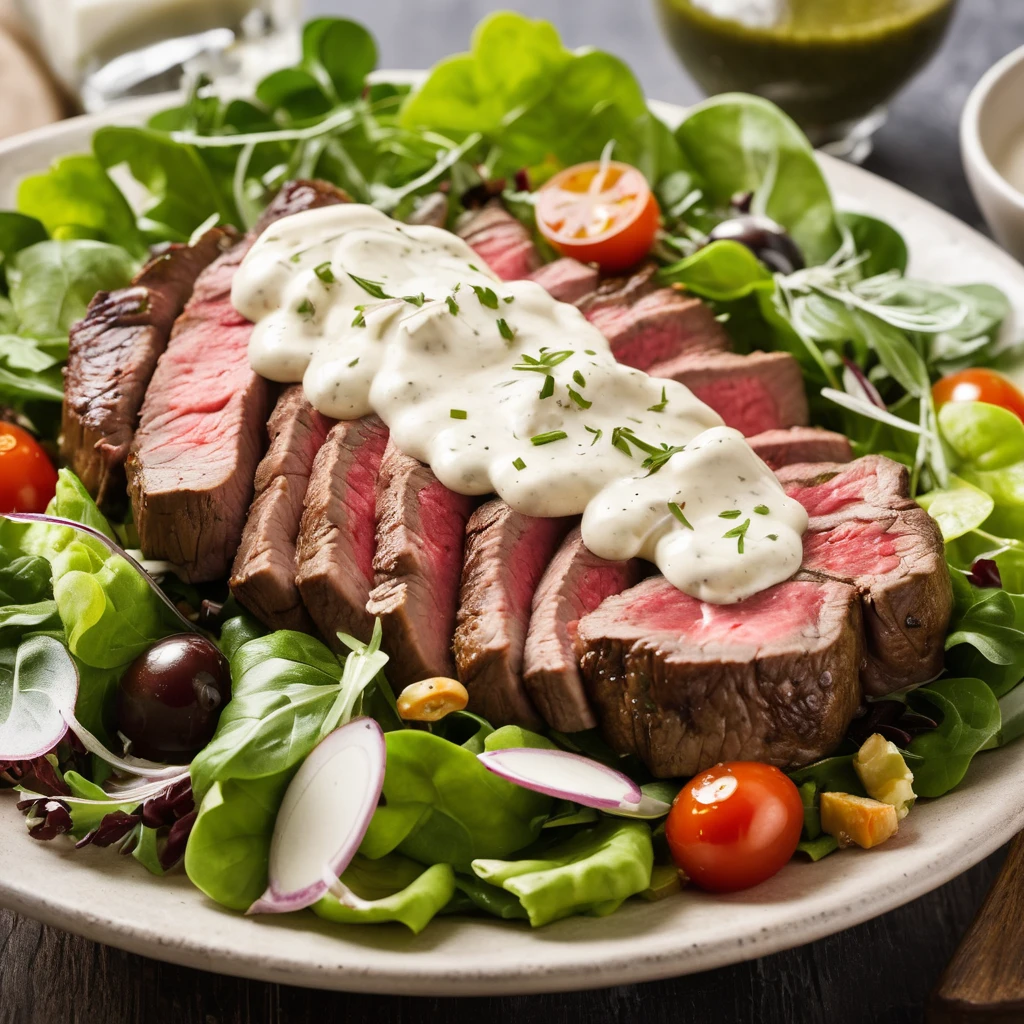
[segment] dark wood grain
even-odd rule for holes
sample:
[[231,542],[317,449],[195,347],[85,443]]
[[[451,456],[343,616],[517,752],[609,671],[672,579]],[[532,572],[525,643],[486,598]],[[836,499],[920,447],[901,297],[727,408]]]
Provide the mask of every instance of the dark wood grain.
[[[92,943],[11,914],[0,913],[0,1024],[327,1024],[371,1021],[383,1024],[533,1024],[595,1024],[642,1021],[646,1024],[920,1024],[926,1000],[1000,869],[1003,851],[935,892],[881,918],[806,947],[693,977],[585,993],[503,999],[446,1000],[331,994],[251,982],[170,966]],[[868,166],[977,226],[981,222],[962,176],[957,141],[957,120],[969,89],[994,61],[1024,41],[1024,4],[1017,0],[963,0],[950,37],[936,61],[897,99]],[[570,45],[591,44],[612,50],[634,65],[649,95],[683,104],[699,97],[658,32],[649,0],[510,0],[504,5],[555,21]],[[310,13],[343,13],[368,23],[381,42],[381,64],[393,67],[423,67],[467,44],[472,25],[488,11],[502,5],[495,0],[311,0]]]
[[979,913],[942,977],[932,999],[927,1020],[931,1024],[1007,1024],[1024,1020],[1024,892],[1024,833],[1012,843],[1002,870]]

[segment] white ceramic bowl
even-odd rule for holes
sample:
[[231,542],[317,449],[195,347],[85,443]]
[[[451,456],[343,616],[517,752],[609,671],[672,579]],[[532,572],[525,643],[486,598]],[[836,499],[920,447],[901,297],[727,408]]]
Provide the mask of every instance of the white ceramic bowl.
[[995,237],[1010,252],[1024,263],[1024,193],[1011,185],[997,168],[1007,152],[1014,138],[1019,138],[1024,146],[1024,46],[1009,54],[988,71],[972,92],[964,109],[961,122],[961,143],[964,166],[971,189]]

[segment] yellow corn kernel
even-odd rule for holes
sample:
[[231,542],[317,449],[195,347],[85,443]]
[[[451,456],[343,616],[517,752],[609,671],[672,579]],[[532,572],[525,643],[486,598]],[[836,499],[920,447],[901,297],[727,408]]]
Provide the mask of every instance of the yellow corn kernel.
[[838,792],[823,792],[820,798],[821,828],[827,833],[835,837],[841,846],[857,845],[866,849],[879,845],[896,833],[898,829],[898,818],[896,808],[890,804],[876,800]]
[[460,682],[454,679],[442,677],[435,677],[411,684],[403,689],[397,700],[397,706],[400,717],[405,720],[432,722],[440,720],[453,711],[463,710],[468,705],[468,692]]
[[876,733],[869,737],[861,746],[853,761],[853,765],[868,795],[877,800],[895,806],[899,821],[908,814],[916,799],[913,787],[914,776],[895,744]]

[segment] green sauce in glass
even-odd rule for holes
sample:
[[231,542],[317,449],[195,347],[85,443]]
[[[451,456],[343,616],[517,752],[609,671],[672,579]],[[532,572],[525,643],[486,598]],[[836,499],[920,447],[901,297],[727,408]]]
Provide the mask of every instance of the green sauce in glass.
[[824,143],[880,106],[929,59],[940,44],[957,0],[657,0],[667,35],[686,66],[706,92],[747,91],[772,99],[795,118],[816,143]]

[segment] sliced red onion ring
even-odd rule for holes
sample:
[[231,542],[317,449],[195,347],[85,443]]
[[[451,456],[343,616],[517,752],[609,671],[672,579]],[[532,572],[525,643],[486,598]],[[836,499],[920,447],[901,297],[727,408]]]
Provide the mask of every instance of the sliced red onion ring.
[[0,725],[0,761],[15,761],[30,760],[48,753],[66,735],[77,699],[79,680],[75,664],[62,644],[51,637],[43,635],[23,641],[17,648],[9,696]]
[[124,559],[137,571],[157,596],[186,630],[195,633],[201,633],[197,626],[184,616],[177,607],[156,583],[152,577],[134,557],[98,529],[64,518],[34,513],[0,513],[0,518],[6,518],[13,521],[41,523],[47,525],[66,527],[85,534],[102,543],[108,550]]
[[274,827],[269,858],[269,883],[265,894],[250,907],[247,914],[292,912],[306,908],[331,891],[347,902],[355,897],[338,880],[355,855],[377,806],[384,780],[386,749],[382,730],[375,720],[360,716],[329,734],[308,756],[287,788]]
[[614,815],[643,818],[658,818],[668,813],[671,805],[643,794],[639,786],[626,775],[596,761],[568,751],[534,748],[506,748],[481,753],[477,756],[487,769],[516,785],[560,799],[564,799]]

